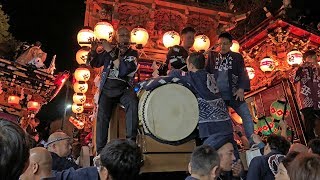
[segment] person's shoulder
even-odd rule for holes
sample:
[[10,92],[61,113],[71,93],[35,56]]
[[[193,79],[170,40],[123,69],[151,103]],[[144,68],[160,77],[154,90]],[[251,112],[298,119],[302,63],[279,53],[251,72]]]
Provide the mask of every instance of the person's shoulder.
[[231,57],[235,57],[236,59],[243,58],[243,56],[239,53],[231,51],[229,53]]

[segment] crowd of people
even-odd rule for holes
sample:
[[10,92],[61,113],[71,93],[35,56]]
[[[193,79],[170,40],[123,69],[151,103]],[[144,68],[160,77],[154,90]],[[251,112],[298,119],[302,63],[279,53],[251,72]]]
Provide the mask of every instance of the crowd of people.
[[[187,168],[190,175],[185,179],[212,180],[216,179],[221,180],[245,179],[250,180],[283,180],[317,180],[320,176],[320,139],[316,139],[313,129],[318,117],[319,108],[317,98],[313,99],[315,85],[318,81],[319,64],[315,63],[315,51],[306,51],[304,58],[306,63],[294,70],[293,83],[305,87],[311,84],[312,88],[308,94],[296,90],[305,99],[309,99],[308,103],[303,102],[301,108],[308,133],[307,134],[308,146],[297,143],[293,144],[289,142],[285,136],[272,134],[265,139],[254,133],[253,120],[244,96],[245,92],[250,91],[250,83],[242,54],[230,51],[233,38],[229,33],[225,32],[218,36],[217,47],[206,52],[192,52],[191,48],[193,44],[196,31],[188,26],[181,31],[182,41],[181,46],[172,46],[168,52],[165,65],[155,68],[153,79],[161,80],[162,77],[180,79],[187,83],[197,99],[199,107],[199,119],[197,129],[199,142],[191,155],[190,162]],[[80,179],[125,180],[139,179],[139,173],[144,161],[141,150],[135,142],[138,134],[138,99],[132,87],[132,80],[138,68],[138,53],[130,44],[130,31],[124,27],[119,27],[116,33],[117,46],[113,47],[107,40],[92,41],[91,50],[88,56],[88,65],[96,68],[103,67],[103,71],[100,78],[97,120],[95,136],[96,142],[96,156],[92,167],[81,167],[72,156],[72,144],[73,138],[61,131],[52,133],[43,147],[36,147],[31,143],[26,131],[17,124],[4,120],[0,120],[0,179]],[[119,139],[108,142],[108,137],[109,124],[113,108],[117,103],[121,103],[124,107],[126,115],[126,133],[127,139]],[[239,146],[234,137],[234,131],[240,138],[245,150],[255,146],[260,155],[256,155],[248,164],[248,169],[244,170],[244,163],[240,156]],[[232,108],[243,120],[244,135],[240,130],[233,127],[228,108]],[[313,81],[306,81],[309,76]],[[148,86],[156,81],[149,81]],[[285,127],[286,121],[280,122]]]
[[[143,158],[142,151],[134,141],[127,139],[118,139],[111,141],[101,150],[99,160],[95,162],[95,166],[81,168],[69,157],[72,148],[71,143],[71,138],[62,132],[56,132],[50,135],[46,148],[42,147],[31,147],[29,139],[23,129],[15,122],[0,119],[0,169],[1,179],[42,180],[70,179],[78,180],[85,179],[118,180],[128,180],[139,179],[140,170],[144,163]],[[227,180],[231,179],[266,180],[272,179],[281,180],[317,180],[320,176],[320,139],[314,139],[309,142],[308,147],[301,144],[290,144],[284,137],[277,135],[272,135],[268,137],[265,147],[261,150],[263,155],[253,158],[250,164],[248,171],[244,171],[240,161],[235,161],[234,149],[231,139],[220,138],[213,144],[208,145],[204,144],[195,148],[190,158],[190,162],[187,168],[190,175],[185,179],[190,180]],[[255,136],[255,142],[258,143],[262,140]]]

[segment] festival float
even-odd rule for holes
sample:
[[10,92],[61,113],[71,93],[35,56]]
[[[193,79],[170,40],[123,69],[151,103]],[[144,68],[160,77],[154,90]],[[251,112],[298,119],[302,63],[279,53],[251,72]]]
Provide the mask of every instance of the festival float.
[[[285,2],[277,7],[271,13],[264,3],[257,3],[251,6],[245,3],[241,4],[231,1],[223,3],[203,3],[190,0],[186,1],[169,1],[131,0],[127,1],[111,0],[87,0],[84,24],[84,28],[78,32],[79,51],[76,55],[79,68],[84,68],[86,56],[90,50],[90,38],[94,37],[107,39],[110,43],[114,43],[113,36],[118,27],[125,26],[131,31],[131,39],[133,46],[139,53],[139,68],[134,79],[136,83],[144,81],[152,77],[153,66],[160,66],[165,60],[168,47],[179,43],[179,33],[184,27],[189,26],[195,28],[197,32],[196,42],[193,47],[193,51],[205,51],[214,46],[217,39],[217,35],[224,31],[230,32],[237,41],[233,41],[232,51],[238,52],[243,55],[251,84],[251,91],[246,94],[246,101],[249,107],[255,123],[255,131],[267,136],[279,132],[279,120],[285,121],[288,125],[287,133],[289,141],[305,143],[303,123],[297,104],[294,90],[288,79],[291,71],[302,62],[302,53],[309,49],[315,49],[319,54],[320,36],[319,31],[304,27],[287,17],[286,13],[291,7]],[[194,139],[174,145],[160,140],[144,130],[145,123],[140,121],[139,135],[137,141],[143,152],[144,160],[143,172],[185,171],[192,151],[197,146]],[[82,119],[73,116],[70,120],[78,129],[83,127],[82,122],[89,123],[94,135],[96,119],[99,77],[102,69],[92,69],[87,67],[90,72],[90,79],[74,82],[75,91],[73,112]],[[123,106],[119,105],[114,109],[109,128],[109,140],[117,138],[125,138],[125,118]],[[242,125],[242,119],[230,111],[231,116],[235,125]],[[85,98],[84,92],[80,92],[80,85],[86,91]],[[93,144],[96,137],[93,135]]]

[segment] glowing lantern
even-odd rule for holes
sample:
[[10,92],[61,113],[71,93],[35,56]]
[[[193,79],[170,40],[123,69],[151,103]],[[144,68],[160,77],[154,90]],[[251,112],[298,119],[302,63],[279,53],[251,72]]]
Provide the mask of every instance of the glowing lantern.
[[76,60],[79,65],[81,65],[86,64],[88,56],[88,54],[90,50],[89,48],[83,48],[79,50],[78,50],[76,54]]
[[149,37],[148,32],[143,28],[134,28],[131,32],[131,41],[132,43],[136,43],[138,46],[139,48],[139,45],[141,49],[143,47],[147,44]]
[[114,31],[113,26],[109,23],[104,21],[100,21],[102,22],[99,22],[95,25],[94,30],[94,34],[96,38],[100,40],[103,39],[104,39],[110,42],[112,39]]
[[302,63],[303,61],[303,55],[300,51],[296,50],[294,50],[290,51],[287,55],[287,61],[289,65],[298,65]]
[[232,46],[230,48],[231,51],[239,53],[240,46],[238,42],[235,40],[232,41]]
[[74,91],[77,93],[86,93],[88,89],[88,84],[84,82],[75,82],[73,86],[74,87]]
[[272,71],[275,67],[275,65],[274,60],[269,57],[266,57],[262,59],[260,63],[260,69],[264,72],[268,72]]
[[163,36],[163,43],[166,48],[167,48],[171,47],[175,45],[179,45],[180,43],[180,37],[178,33],[174,31],[170,31],[166,32]]
[[74,76],[77,81],[88,81],[90,77],[90,71],[86,68],[77,68],[74,73]]
[[86,95],[85,94],[81,94],[75,93],[73,96],[73,102],[77,104],[81,104],[85,103],[86,99]]
[[250,67],[246,67],[247,72],[249,77],[249,79],[253,79],[255,75],[255,71],[254,68]]
[[86,27],[84,28],[78,32],[77,37],[78,44],[82,47],[85,46],[91,47],[91,44],[90,39],[94,38],[94,34],[92,30],[90,28],[86,28]]
[[[276,101],[274,101],[270,106],[270,113],[271,115],[274,119],[281,120],[284,114],[284,108],[285,102],[278,100]],[[289,104],[286,105],[286,110],[285,117],[288,116],[291,109]]]
[[75,102],[72,106],[72,111],[77,114],[80,113],[82,113],[84,110],[84,106],[83,108],[82,104],[75,104]]
[[40,108],[40,103],[35,101],[29,101],[27,104],[27,109],[31,111],[38,111]]
[[199,35],[195,37],[195,41],[193,45],[193,48],[197,51],[206,51],[210,46],[210,39],[205,35]]
[[8,98],[8,104],[11,105],[18,105],[20,100],[20,98],[19,97],[14,95],[10,95]]

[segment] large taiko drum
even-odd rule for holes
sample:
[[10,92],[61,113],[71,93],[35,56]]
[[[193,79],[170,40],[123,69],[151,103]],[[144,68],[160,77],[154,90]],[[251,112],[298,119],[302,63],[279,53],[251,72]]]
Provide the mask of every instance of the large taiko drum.
[[166,143],[173,144],[186,140],[190,136],[197,126],[199,116],[198,103],[196,98],[194,94],[187,88],[181,85],[177,84],[167,84],[159,87],[151,91],[142,91],[139,96],[139,118],[142,125],[144,133],[150,135],[155,139]]

